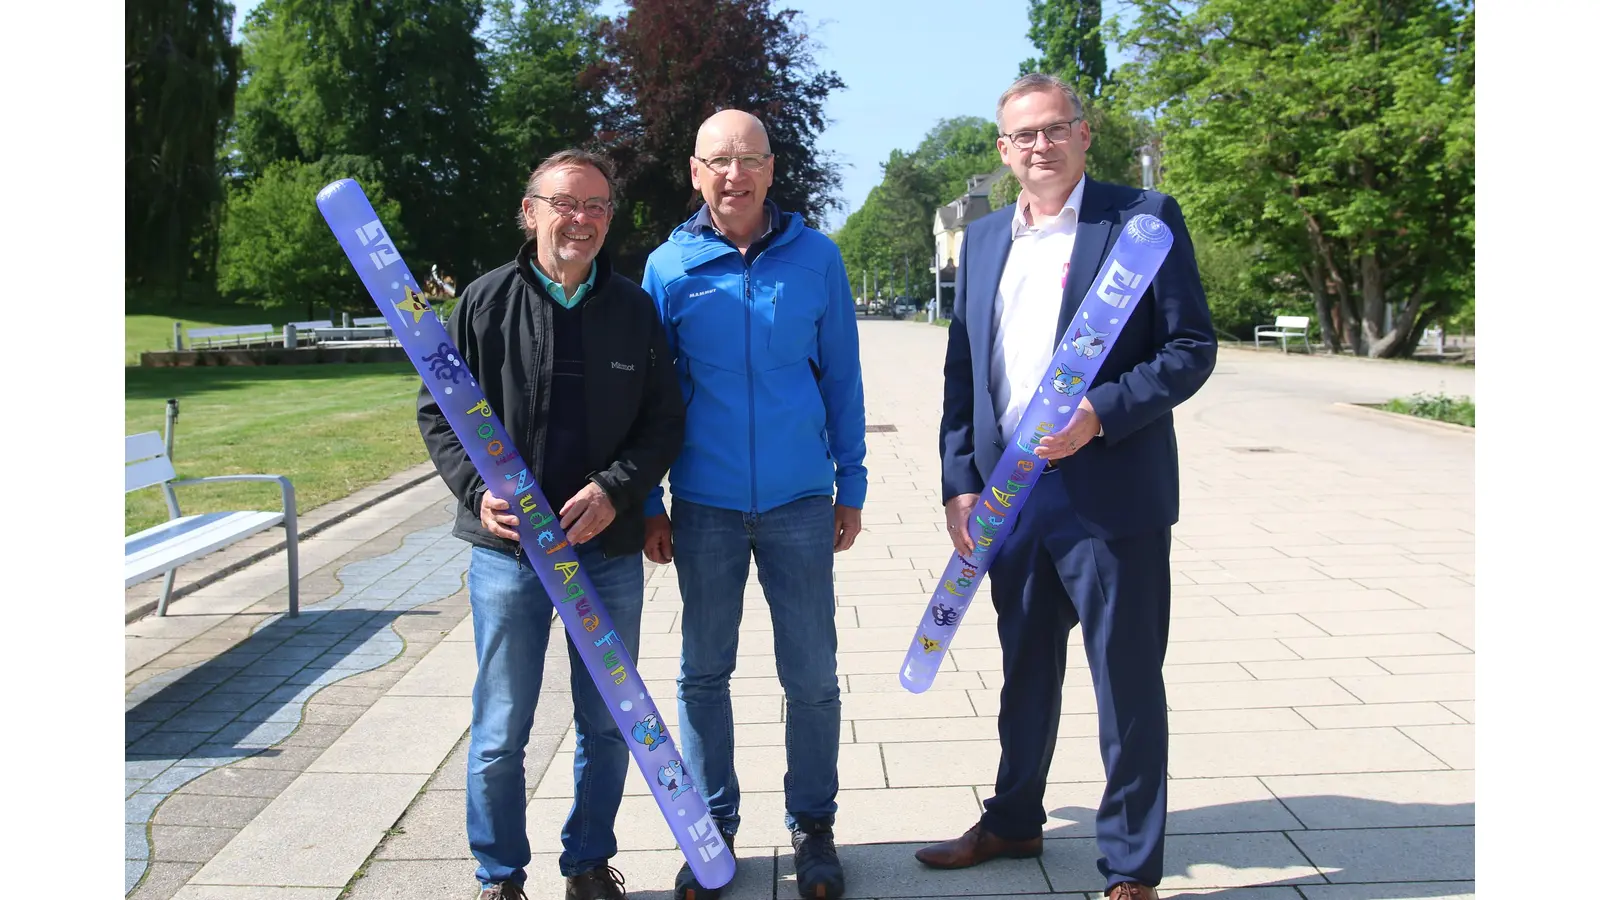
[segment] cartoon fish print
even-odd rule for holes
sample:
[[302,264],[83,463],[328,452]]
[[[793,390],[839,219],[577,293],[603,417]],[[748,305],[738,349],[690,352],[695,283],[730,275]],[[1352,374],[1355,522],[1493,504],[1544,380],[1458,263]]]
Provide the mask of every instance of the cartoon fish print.
[[635,740],[652,751],[663,745],[664,737],[664,729],[657,715],[652,713],[639,722],[635,723],[632,730],[632,734]]
[[1074,396],[1080,393],[1085,389],[1086,385],[1083,375],[1069,369],[1064,365],[1060,365],[1055,370],[1052,376],[1052,385],[1057,392],[1070,396]]

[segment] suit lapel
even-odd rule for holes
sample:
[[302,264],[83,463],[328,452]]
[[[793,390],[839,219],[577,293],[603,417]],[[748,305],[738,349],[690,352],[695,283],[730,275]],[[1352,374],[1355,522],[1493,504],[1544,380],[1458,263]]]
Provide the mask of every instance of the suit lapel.
[[1067,283],[1064,289],[1056,335],[1056,345],[1061,343],[1072,317],[1080,305],[1103,261],[1114,228],[1109,203],[1109,192],[1085,174],[1084,190]]
[[994,309],[999,286],[1011,246],[1010,233],[1010,216],[996,218],[1000,225],[986,232],[969,236],[978,242],[968,255],[969,264],[982,262],[973,266],[973,278],[968,285],[968,327],[983,383],[986,391],[993,346]]

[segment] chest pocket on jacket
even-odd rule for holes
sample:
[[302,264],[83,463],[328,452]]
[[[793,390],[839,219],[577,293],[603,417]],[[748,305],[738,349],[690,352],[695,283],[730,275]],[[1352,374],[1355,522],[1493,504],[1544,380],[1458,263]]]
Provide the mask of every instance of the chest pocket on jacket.
[[763,311],[770,323],[767,344],[769,366],[775,368],[791,365],[816,356],[820,323],[826,304],[826,288],[821,278],[806,270],[791,266],[785,266],[780,278],[772,282],[766,293],[767,306]]
[[715,283],[700,279],[692,279],[673,293],[668,312],[676,330],[680,355],[688,359],[692,365],[705,364],[722,369],[737,372],[746,372],[746,321],[741,282],[730,279],[717,279]]

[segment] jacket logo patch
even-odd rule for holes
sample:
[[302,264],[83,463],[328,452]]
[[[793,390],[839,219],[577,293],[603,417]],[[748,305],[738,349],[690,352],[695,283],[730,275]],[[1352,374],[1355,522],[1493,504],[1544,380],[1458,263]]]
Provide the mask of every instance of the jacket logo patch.
[[632,364],[625,364],[618,361],[611,361],[611,367],[616,370],[631,372],[635,370],[635,366]]
[[711,294],[716,292],[716,288],[713,288],[697,292],[691,293],[687,297],[691,299]]

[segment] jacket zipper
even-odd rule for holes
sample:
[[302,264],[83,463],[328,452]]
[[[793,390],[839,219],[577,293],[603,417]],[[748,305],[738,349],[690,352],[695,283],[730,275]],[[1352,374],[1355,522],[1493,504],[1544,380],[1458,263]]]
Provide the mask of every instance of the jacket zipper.
[[750,263],[745,261],[743,271],[746,337],[747,385],[748,391],[749,419],[750,465],[751,474],[750,491],[751,502],[750,513],[754,516],[757,512],[756,440],[754,391],[755,375],[753,366],[752,351],[753,338],[752,327],[753,293],[750,276]]

